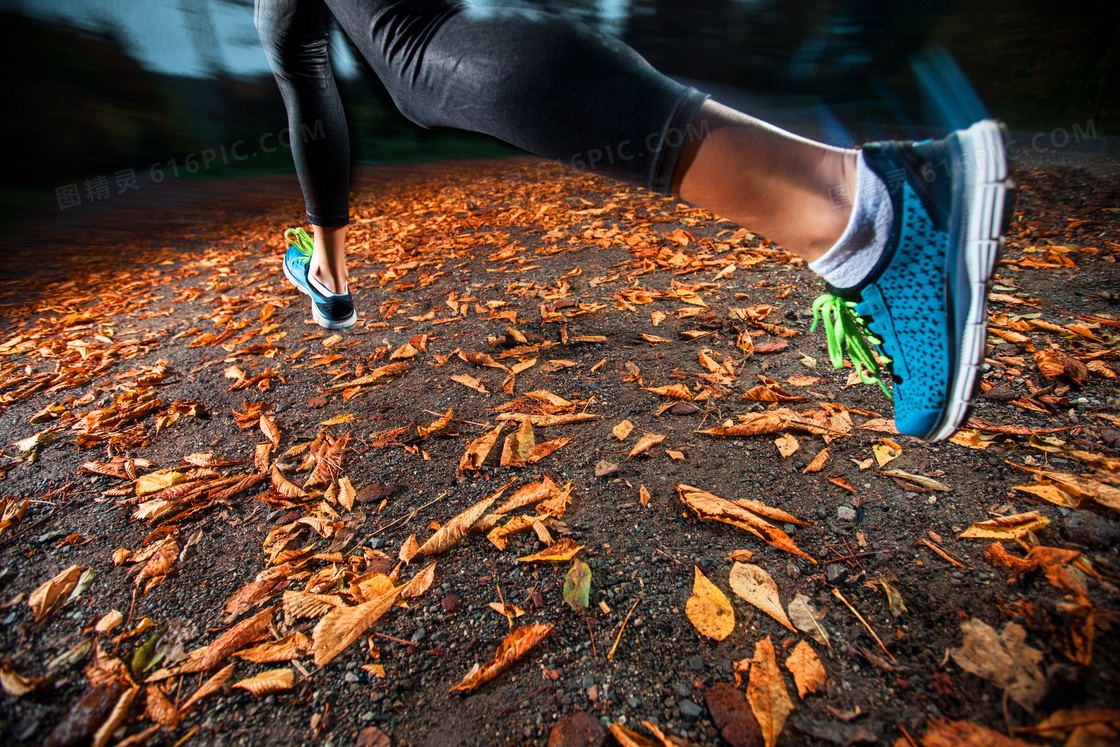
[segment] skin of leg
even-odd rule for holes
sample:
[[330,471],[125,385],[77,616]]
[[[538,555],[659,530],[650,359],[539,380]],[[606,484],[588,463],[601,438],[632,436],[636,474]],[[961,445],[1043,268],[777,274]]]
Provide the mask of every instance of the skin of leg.
[[330,227],[313,225],[314,239],[314,249],[309,267],[309,275],[336,294],[345,292],[348,286],[348,276],[345,251],[346,233],[346,226]]
[[[672,192],[681,198],[771,239],[808,262],[818,259],[837,241],[847,225],[851,211],[851,196],[855,194],[858,152],[824,145],[792,134],[712,100],[704,102],[694,120],[695,131],[709,134],[685,145],[674,173]],[[313,277],[336,293],[348,286],[345,258],[345,227],[315,226],[314,231],[315,248],[309,269]],[[848,199],[837,199],[837,195],[848,195]]]
[[817,260],[839,239],[848,222],[856,186],[858,151],[830,147],[792,134],[711,100],[703,103],[694,120],[695,131],[708,134],[683,148],[673,178],[673,193],[688,202],[703,207],[773,241],[807,261]]
[[[694,119],[695,132],[707,132],[706,136],[685,145],[674,173],[672,191],[676,196],[765,236],[808,262],[818,259],[838,240],[848,223],[856,182],[858,151],[831,147],[792,134],[712,100],[704,103]],[[311,275],[336,293],[348,286],[345,259],[345,227],[313,226],[315,248],[310,267]],[[850,196],[838,199],[837,194]]]

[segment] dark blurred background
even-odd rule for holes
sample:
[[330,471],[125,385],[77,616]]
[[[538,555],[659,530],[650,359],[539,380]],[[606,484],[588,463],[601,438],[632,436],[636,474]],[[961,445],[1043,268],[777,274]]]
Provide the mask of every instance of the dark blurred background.
[[[662,71],[713,93],[722,100],[807,135],[846,145],[880,133],[923,133],[941,126],[909,62],[914,52],[938,44],[953,56],[989,109],[1019,131],[1064,132],[1069,139],[1120,133],[1120,2],[1075,3],[1046,0],[926,0],[922,2],[807,0],[491,0],[477,4],[538,7],[569,16],[627,41]],[[128,194],[129,168],[142,182],[292,171],[290,155],[283,147],[240,162],[228,154],[239,139],[252,144],[286,126],[283,107],[252,23],[252,0],[0,0],[0,15],[8,45],[2,57],[5,109],[0,131],[6,147],[2,207],[6,215],[63,204],[72,185],[84,205],[94,196],[103,201]],[[360,163],[494,156],[517,152],[489,138],[458,132],[424,131],[401,117],[344,35],[336,31],[331,52],[349,117],[354,159]]]

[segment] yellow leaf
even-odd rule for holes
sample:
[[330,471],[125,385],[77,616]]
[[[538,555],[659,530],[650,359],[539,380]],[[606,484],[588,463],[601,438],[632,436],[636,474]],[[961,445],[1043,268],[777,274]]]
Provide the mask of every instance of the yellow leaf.
[[345,413],[320,422],[320,426],[330,426],[343,424],[353,422],[355,418],[354,414]]
[[483,665],[475,665],[467,674],[460,683],[451,689],[452,692],[471,690],[492,679],[510,666],[544,638],[552,629],[553,625],[535,624],[518,628],[508,635],[499,646],[493,659]]
[[733,591],[740,597],[758,608],[791,630],[795,630],[788,618],[780,602],[777,586],[769,574],[759,566],[748,563],[735,562],[730,573],[730,584]]
[[294,675],[292,670],[288,668],[270,670],[234,683],[233,687],[244,689],[259,698],[274,693],[292,689]]
[[902,455],[902,450],[900,445],[888,438],[882,438],[876,443],[872,445],[873,455],[880,468]]
[[734,629],[735,621],[733,609],[725,594],[700,572],[699,567],[694,567],[695,574],[692,594],[686,604],[686,615],[700,633],[718,641],[724,640]]
[[815,692],[825,682],[826,674],[822,664],[812,647],[805,641],[801,639],[785,662],[787,668],[793,676],[800,698],[804,699],[806,692]]

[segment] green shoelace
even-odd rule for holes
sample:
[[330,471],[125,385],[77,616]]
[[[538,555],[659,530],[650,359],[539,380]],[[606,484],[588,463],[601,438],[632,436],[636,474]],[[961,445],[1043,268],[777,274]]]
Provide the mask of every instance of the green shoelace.
[[313,240],[302,227],[287,229],[284,234],[285,240],[296,247],[301,253],[309,257],[312,255],[314,247]]
[[819,322],[823,321],[830,359],[835,369],[843,368],[844,355],[846,351],[860,381],[867,384],[877,383],[889,399],[892,395],[882,380],[879,363],[870,345],[881,345],[882,341],[870,334],[861,318],[854,310],[855,304],[830,294],[824,294],[817,297],[812,305],[813,323],[809,331],[813,334]]

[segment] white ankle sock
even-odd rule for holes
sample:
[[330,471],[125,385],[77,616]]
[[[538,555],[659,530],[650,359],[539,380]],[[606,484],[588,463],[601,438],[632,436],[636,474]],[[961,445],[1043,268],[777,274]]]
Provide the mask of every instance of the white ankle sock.
[[347,292],[347,288],[343,287],[340,292],[337,294],[330,290],[318,280],[309,274],[308,277],[309,282],[316,291],[323,295],[328,297],[336,295],[345,295]]
[[850,288],[857,285],[866,278],[882,256],[889,238],[893,219],[893,210],[890,195],[885,184],[867,165],[861,152],[858,158],[857,181],[851,216],[843,233],[836,243],[820,258],[809,264],[810,268],[836,288]]

